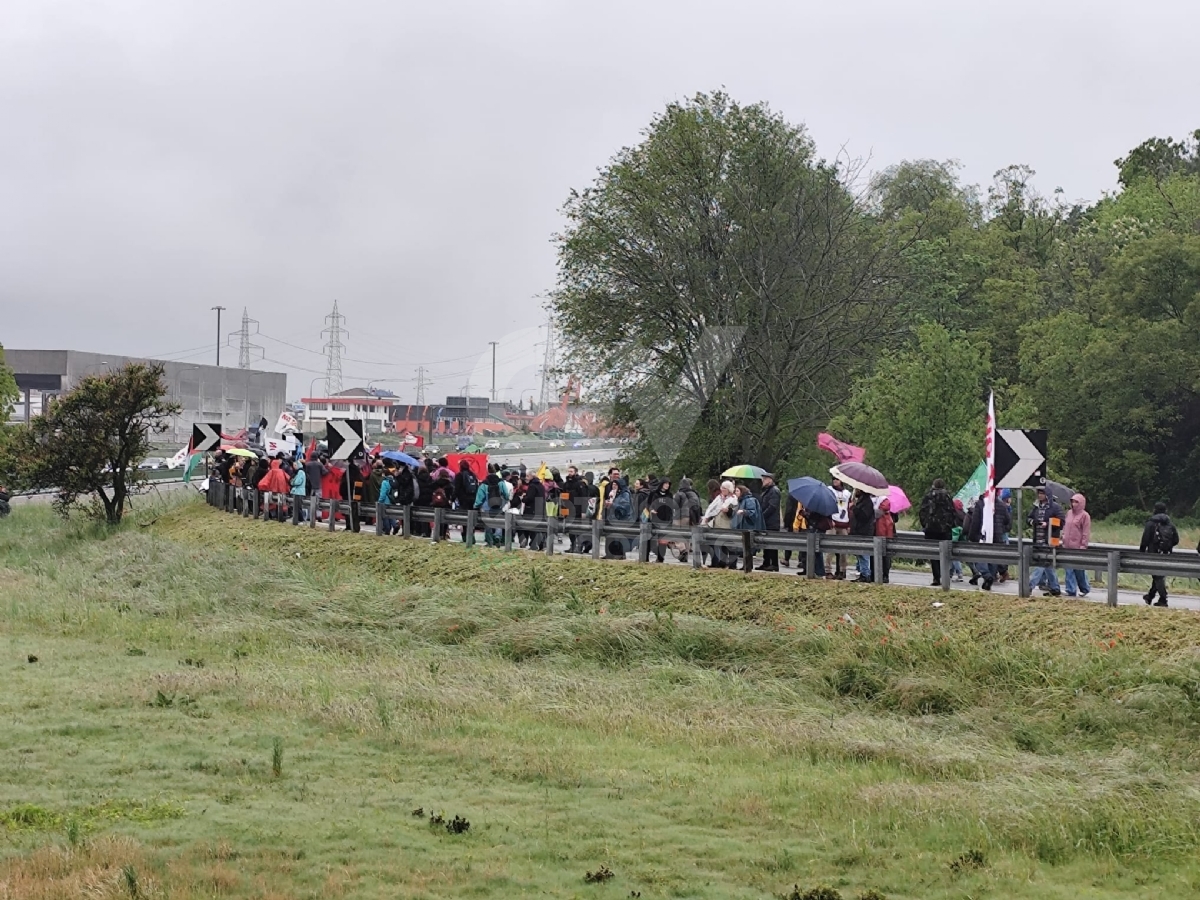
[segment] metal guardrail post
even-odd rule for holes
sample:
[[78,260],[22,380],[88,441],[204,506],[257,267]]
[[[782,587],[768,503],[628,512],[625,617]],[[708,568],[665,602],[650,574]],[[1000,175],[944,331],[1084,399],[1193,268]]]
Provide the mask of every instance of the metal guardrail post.
[[301,513],[304,502],[303,498],[297,495],[293,499],[291,511],[291,525],[296,526],[300,525]]
[[406,504],[402,507],[401,524],[401,537],[410,538],[412,533],[411,506]]
[[475,546],[475,536],[478,519],[478,512],[473,509],[467,510],[467,520],[464,533],[464,544],[469,547]]
[[591,536],[592,540],[591,553],[592,560],[599,560],[602,555],[602,521],[598,518],[594,518],[591,523]]
[[1020,540],[1018,544],[1018,595],[1022,600],[1031,598],[1030,579],[1030,573],[1031,547]]
[[639,531],[638,561],[642,563],[648,563],[653,530],[651,524],[647,522],[641,522]]
[[701,569],[703,562],[702,529],[699,525],[691,526],[690,546],[691,564],[693,569]]
[[388,529],[384,528],[385,510],[386,504],[380,502],[376,502],[375,528],[377,535],[384,536],[388,535]]
[[313,494],[309,499],[309,525],[310,529],[315,529],[319,514],[320,498],[318,494]]
[[1119,592],[1118,580],[1120,569],[1120,551],[1108,551],[1107,562],[1107,604],[1111,607],[1118,606]]
[[431,543],[438,543],[442,540],[443,520],[444,511],[442,507],[435,507],[433,511],[433,520],[431,539]]
[[881,537],[873,537],[873,583],[882,585],[884,576],[883,565],[886,552],[886,539]]
[[514,528],[515,516],[511,515],[506,511],[503,515],[504,526],[503,529],[503,547],[506,552],[511,552],[513,548]]
[[952,543],[953,542],[946,540],[941,540],[939,544],[940,578],[940,586],[943,591],[949,591],[951,587]]
[[744,531],[742,535],[743,569],[744,573],[748,575],[753,572],[753,533],[749,531]]
[[338,512],[341,505],[341,501],[330,499],[328,522],[329,526],[328,530],[332,533],[335,529],[335,525]]
[[547,516],[546,525],[546,533],[545,537],[546,541],[545,554],[548,558],[554,555],[554,548],[556,536],[556,519],[551,516]]
[[811,579],[816,579],[816,562],[818,551],[818,532],[811,531],[806,534],[805,558],[806,574],[806,578]]

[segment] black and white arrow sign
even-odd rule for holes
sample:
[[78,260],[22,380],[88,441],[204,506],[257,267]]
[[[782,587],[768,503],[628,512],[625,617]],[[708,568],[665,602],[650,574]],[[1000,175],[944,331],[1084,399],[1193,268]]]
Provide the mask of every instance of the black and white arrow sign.
[[326,439],[331,459],[344,460],[350,459],[357,449],[363,446],[363,420],[329,420],[327,424],[327,432]]
[[217,449],[221,441],[221,425],[214,423],[194,423],[191,442],[191,453],[205,453]]
[[1019,430],[996,430],[995,466],[996,488],[1044,487],[1046,483],[1047,431],[1035,429]]

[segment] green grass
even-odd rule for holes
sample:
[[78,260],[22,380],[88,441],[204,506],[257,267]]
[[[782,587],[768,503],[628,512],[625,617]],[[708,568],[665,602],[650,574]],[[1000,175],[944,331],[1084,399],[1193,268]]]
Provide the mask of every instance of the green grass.
[[[966,595],[935,611],[927,593],[520,555],[247,521],[194,505],[140,513],[115,534],[60,523],[33,507],[0,523],[0,897],[621,897],[770,898],[830,885],[850,899],[873,889],[890,898],[1188,896],[1200,887],[1200,619],[1186,612],[1039,603]],[[469,820],[459,835],[430,820]],[[598,884],[584,881],[604,866],[615,874]]]

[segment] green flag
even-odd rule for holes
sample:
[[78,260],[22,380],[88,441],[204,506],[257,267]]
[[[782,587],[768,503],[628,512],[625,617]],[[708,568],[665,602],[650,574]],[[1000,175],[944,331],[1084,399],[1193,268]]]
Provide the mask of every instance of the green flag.
[[987,471],[986,462],[981,462],[959,492],[955,495],[955,499],[961,500],[965,507],[969,507],[986,489]]
[[203,454],[195,453],[197,454],[191,454],[188,458],[183,478],[184,483],[189,482],[192,474],[199,462]]

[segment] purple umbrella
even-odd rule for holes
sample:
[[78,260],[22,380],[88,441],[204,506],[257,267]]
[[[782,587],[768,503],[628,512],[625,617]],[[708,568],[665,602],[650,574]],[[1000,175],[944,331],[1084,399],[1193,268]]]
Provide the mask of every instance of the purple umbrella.
[[847,462],[831,467],[830,471],[832,475],[843,482],[870,494],[884,496],[889,493],[890,487],[888,480],[877,470],[863,463],[857,462]]

